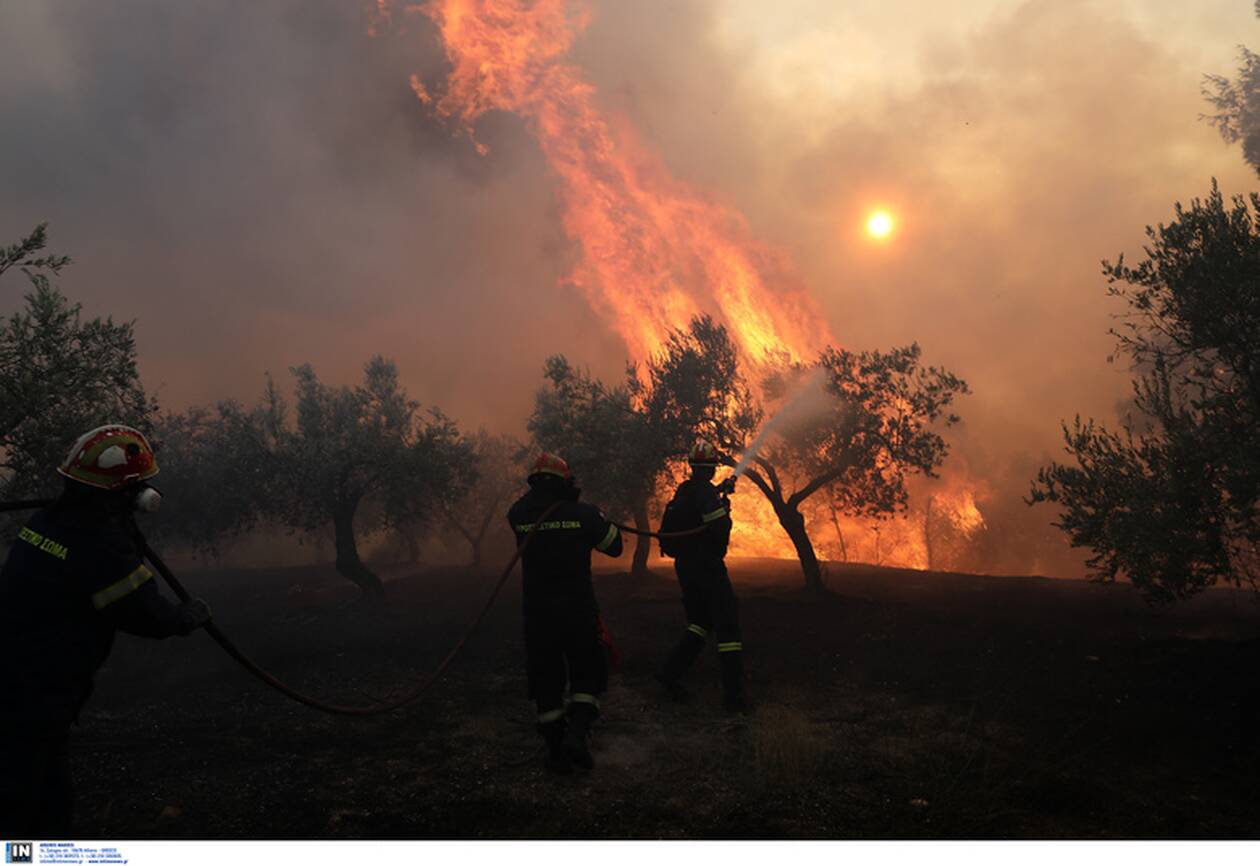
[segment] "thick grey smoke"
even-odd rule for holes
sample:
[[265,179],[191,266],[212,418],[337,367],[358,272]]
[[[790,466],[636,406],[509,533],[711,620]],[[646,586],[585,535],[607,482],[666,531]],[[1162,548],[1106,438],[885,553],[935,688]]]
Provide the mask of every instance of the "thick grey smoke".
[[[266,368],[279,373],[307,359],[331,380],[350,380],[374,351],[394,357],[416,397],[479,423],[510,412],[517,424],[529,407],[545,354],[559,349],[596,357],[605,340],[584,304],[559,286],[566,256],[545,168],[523,129],[510,118],[493,118],[482,133],[494,155],[483,159],[424,114],[407,85],[410,71],[436,75],[443,56],[435,33],[419,20],[405,39],[366,39],[357,3],[340,0],[299,0],[237,5],[136,0],[105,4],[54,2],[0,4],[0,183],[0,237],[14,238],[38,220],[50,220],[55,246],[76,258],[62,285],[92,311],[137,319],[144,378],[171,405],[256,394]],[[2,308],[12,309],[21,282],[12,282]]]

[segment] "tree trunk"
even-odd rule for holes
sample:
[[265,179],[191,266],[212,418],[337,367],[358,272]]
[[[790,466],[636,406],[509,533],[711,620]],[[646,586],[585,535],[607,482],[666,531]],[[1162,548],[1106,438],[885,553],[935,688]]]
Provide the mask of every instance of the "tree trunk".
[[357,585],[362,591],[365,598],[377,600],[384,597],[383,585],[378,576],[366,567],[360,559],[354,534],[353,523],[355,509],[353,505],[346,505],[337,507],[333,516],[336,556],[335,565],[337,572]]
[[782,526],[792,542],[798,556],[807,590],[821,594],[824,590],[819,561],[807,532],[803,515],[796,509],[786,504],[776,507],[776,513]]
[[[636,539],[636,544],[633,557],[631,576],[637,578],[646,577],[650,574],[647,565],[651,550],[652,538],[645,535],[639,535]],[[650,518],[647,507],[647,503],[643,502],[637,505],[634,510],[634,522],[635,528],[645,532],[651,530]]]
[[756,470],[748,470],[745,475],[760,489],[772,506],[781,525],[793,543],[800,562],[807,590],[819,594],[825,593],[820,565],[806,529],[804,516],[799,512],[799,505],[826,480],[822,478],[811,483],[813,490],[807,488],[797,492],[789,499],[785,498],[782,486],[772,465],[760,458],[755,458],[758,467],[765,472],[765,478]]

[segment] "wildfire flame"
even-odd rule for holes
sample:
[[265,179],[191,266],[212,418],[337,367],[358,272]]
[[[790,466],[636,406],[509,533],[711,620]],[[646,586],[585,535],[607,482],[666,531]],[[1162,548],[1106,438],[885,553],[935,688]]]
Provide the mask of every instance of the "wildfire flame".
[[[612,122],[597,103],[596,89],[565,56],[590,19],[587,8],[577,0],[432,0],[403,7],[403,13],[427,16],[440,31],[451,71],[437,96],[414,74],[410,84],[418,99],[441,118],[458,125],[482,154],[488,149],[475,138],[477,120],[492,110],[511,112],[525,120],[558,182],[565,232],[575,245],[578,259],[568,277],[624,341],[631,357],[645,358],[659,351],[671,330],[685,328],[695,314],[708,313],[727,327],[746,362],[756,369],[814,358],[822,347],[835,342],[814,301],[778,253],[754,239],[743,216],[675,178],[625,122]],[[739,519],[732,550],[743,555],[792,556],[794,551],[766,500],[746,481],[734,499]],[[369,32],[374,33],[393,21],[392,0],[368,0]],[[920,552],[899,554],[906,564],[919,564]]]
[[757,365],[810,358],[832,339],[811,297],[789,278],[778,255],[753,239],[741,214],[714,202],[671,175],[658,157],[648,151],[626,123],[612,124],[596,103],[596,90],[565,57],[589,18],[586,11],[562,0],[436,0],[420,8],[439,27],[452,69],[441,97],[433,98],[421,84],[415,91],[441,116],[460,124],[471,138],[476,120],[493,109],[515,113],[526,121],[559,183],[564,229],[578,249],[578,261],[569,277],[623,339],[632,357],[645,357],[660,350],[669,330],[686,326],[696,313],[710,312],[727,326],[745,358]]

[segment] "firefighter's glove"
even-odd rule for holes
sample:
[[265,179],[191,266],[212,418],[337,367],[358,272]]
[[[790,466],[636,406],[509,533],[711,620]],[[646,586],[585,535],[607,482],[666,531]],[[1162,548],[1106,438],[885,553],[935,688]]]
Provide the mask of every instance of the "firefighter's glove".
[[734,493],[736,481],[736,476],[732,475],[720,483],[717,487],[717,491],[721,494],[728,496]]
[[211,609],[208,603],[200,598],[194,598],[179,606],[179,634],[187,635],[209,623],[212,617]]

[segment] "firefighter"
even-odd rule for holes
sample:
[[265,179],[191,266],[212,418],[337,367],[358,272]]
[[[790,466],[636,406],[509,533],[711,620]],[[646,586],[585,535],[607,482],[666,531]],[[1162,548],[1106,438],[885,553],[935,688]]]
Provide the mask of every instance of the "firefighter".
[[743,649],[737,603],[724,561],[732,525],[728,495],[734,484],[729,480],[719,487],[711,483],[720,459],[717,449],[709,442],[699,441],[689,453],[691,477],[679,485],[662,518],[661,533],[702,530],[690,536],[661,538],[662,553],[675,559],[675,570],[681,589],[688,626],[656,677],[675,701],[685,697],[679,680],[703,650],[710,634],[716,638],[721,670],[724,708],[737,713],[745,709],[743,681]]
[[155,511],[161,495],[147,483],[159,470],[147,438],[131,427],[113,424],[93,429],[78,440],[58,470],[63,478],[64,491],[54,504],[32,515],[16,536],[0,575],[0,812],[0,838],[66,838],[71,835],[72,794],[66,759],[67,738],[92,690],[95,674],[109,655],[117,629],[151,639],[188,634],[210,621],[209,606],[199,599],[178,605],[163,598],[141,556],[135,511]]
[[[624,543],[618,530],[594,506],[579,502],[580,492],[564,459],[545,453],[538,458],[528,478],[529,490],[510,509],[507,516],[520,546],[534,532],[522,556],[524,629],[529,697],[536,703],[538,731],[547,746],[547,767],[558,772],[569,772],[573,766],[589,770],[594,766],[589,746],[590,729],[599,713],[599,699],[607,685],[608,667],[599,613],[591,578],[591,550],[597,550],[611,557],[620,557]],[[566,711],[566,684],[572,695]],[[544,513],[555,503],[561,503],[542,520]]]

